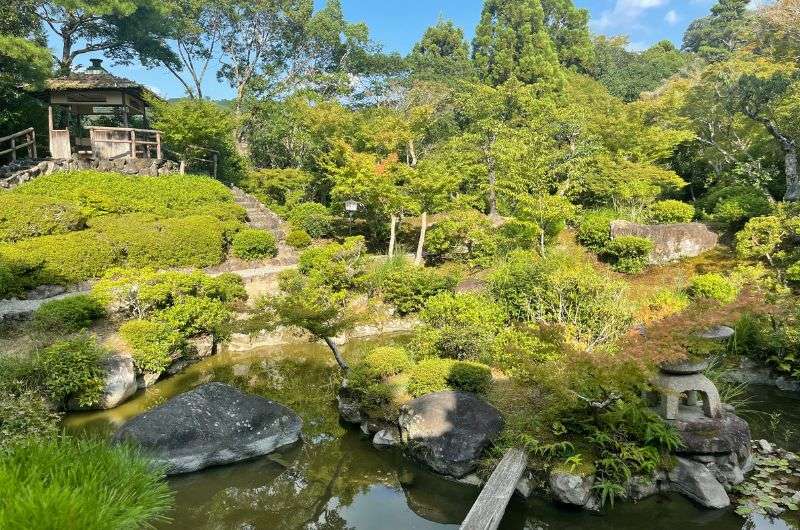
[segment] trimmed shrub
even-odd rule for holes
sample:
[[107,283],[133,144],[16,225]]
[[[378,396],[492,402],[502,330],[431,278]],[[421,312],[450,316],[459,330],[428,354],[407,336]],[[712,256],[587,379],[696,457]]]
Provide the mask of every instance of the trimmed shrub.
[[333,233],[335,217],[330,212],[327,207],[321,204],[313,202],[301,203],[292,208],[288,215],[288,221],[294,228],[303,230],[313,238],[320,238],[325,237]]
[[388,377],[398,374],[407,370],[413,366],[413,362],[409,354],[404,348],[398,347],[379,347],[370,351],[364,358],[363,363],[372,373],[381,378]]
[[685,223],[691,222],[695,215],[695,209],[693,205],[676,200],[664,200],[657,202],[650,206],[647,215],[649,221],[658,224]]
[[60,234],[80,229],[85,226],[86,218],[78,209],[66,203],[60,202],[44,197],[32,197],[4,191],[0,196],[0,241],[13,242],[18,240],[47,235]]
[[595,210],[587,212],[580,218],[577,229],[576,236],[576,240],[583,245],[597,252],[603,249],[607,242],[611,240],[611,235],[610,226],[612,221],[620,218],[619,214],[612,210],[607,210]]
[[499,247],[502,252],[507,253],[516,250],[531,250],[537,248],[540,244],[540,239],[542,235],[542,230],[536,223],[522,220],[513,219],[502,225],[499,230]]
[[723,304],[732,303],[738,295],[738,290],[729,279],[718,273],[709,273],[694,276],[691,280],[687,291],[693,299],[704,299],[713,300]]
[[105,312],[103,306],[96,300],[90,296],[84,295],[78,295],[45,303],[36,310],[33,317],[34,324],[39,330],[63,333],[72,333],[89,327],[96,320],[102,317]]
[[310,235],[304,229],[291,229],[285,237],[286,244],[295,249],[304,249],[310,246],[313,241]]
[[408,393],[416,398],[431,393],[445,391],[451,389],[448,383],[448,377],[452,368],[456,361],[452,359],[430,358],[421,361],[410,370],[407,388]]
[[171,364],[173,354],[179,351],[183,346],[183,338],[180,333],[171,329],[168,325],[147,320],[133,320],[127,322],[120,327],[119,333],[132,349],[132,358],[139,371],[151,373],[161,373]]
[[481,363],[464,361],[454,363],[450,370],[447,380],[451,387],[458,390],[480,394],[485,394],[490,388],[492,381],[492,374],[489,367]]
[[239,232],[234,236],[232,246],[233,254],[240,259],[249,260],[254,260],[275,257],[278,253],[277,242],[275,236],[270,232],[263,230],[248,228]]
[[452,292],[458,283],[457,276],[429,268],[424,268],[410,265],[406,265],[391,271],[382,281],[381,290],[385,300],[394,305],[399,315],[406,315],[421,310],[428,299],[442,292]]
[[446,218],[434,224],[429,231],[425,243],[425,251],[430,262],[437,263],[452,261],[466,263],[476,266],[487,266],[498,252],[498,243],[495,230],[488,218],[480,212],[473,210],[465,210],[450,213]]
[[180,332],[185,338],[207,333],[211,333],[218,337],[224,337],[227,333],[227,325],[233,318],[233,314],[221,301],[212,299],[193,296],[185,296],[175,301],[173,305],[154,314],[153,319],[157,322],[167,325],[171,329]]
[[618,271],[631,274],[641,272],[647,267],[650,253],[655,249],[653,242],[645,238],[634,236],[621,236],[607,242],[602,252],[603,256],[611,262],[614,269]]
[[309,248],[300,255],[298,269],[303,274],[308,276],[314,281],[328,286],[334,290],[348,289],[356,286],[361,280],[365,273],[367,258],[367,250],[363,236],[348,237],[343,243],[330,243],[325,245]]
[[413,343],[416,350],[423,356],[439,356],[460,359],[478,359],[491,352],[496,337],[504,327],[508,316],[500,306],[484,296],[470,293],[454,294],[442,293],[429,299],[419,315],[424,325],[419,328]]
[[57,403],[64,403],[71,398],[75,398],[81,406],[91,406],[100,401],[105,384],[101,361],[109,353],[98,345],[95,339],[87,335],[83,335],[73,339],[58,342],[40,352],[38,356],[38,364],[44,375],[43,383],[49,397]]
[[0,529],[49,528],[95,530],[144,528],[166,520],[165,516],[173,501],[173,496],[165,480],[164,471],[134,449],[126,445],[110,445],[102,439],[77,439],[66,437],[47,439],[30,438],[12,446],[0,460]]
[[0,454],[9,446],[18,441],[27,437],[35,437],[44,438],[56,435],[59,431],[60,415],[53,411],[53,404],[43,393],[43,375],[36,358],[20,358],[0,355]]
[[766,195],[749,185],[731,185],[729,186],[720,186],[712,190],[698,202],[699,206],[705,213],[709,220],[730,230],[739,230],[750,218],[767,215],[772,212],[772,205]]

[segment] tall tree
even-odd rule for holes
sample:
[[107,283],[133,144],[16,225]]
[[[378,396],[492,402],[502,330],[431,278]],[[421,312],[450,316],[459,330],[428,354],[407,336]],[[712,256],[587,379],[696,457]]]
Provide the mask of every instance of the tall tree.
[[0,35],[19,37],[28,39],[36,42],[41,45],[46,45],[46,38],[43,29],[42,22],[36,13],[37,0],[21,0],[14,3],[14,8],[3,9],[0,15]]
[[749,16],[747,8],[751,0],[719,0],[711,9],[711,13],[707,16],[696,20],[690,24],[684,35],[682,49],[700,54],[705,59],[712,62],[725,60],[733,52],[741,47],[745,41],[743,30],[747,23]]
[[526,83],[559,78],[559,65],[558,54],[545,26],[544,11],[540,0],[485,0],[481,16],[473,42],[473,59],[480,76],[486,82],[496,86],[514,78]]
[[91,53],[101,53],[114,59],[121,64],[130,64],[132,55],[143,61],[164,61],[175,65],[176,57],[163,41],[170,33],[170,20],[165,15],[164,4],[155,0],[49,0],[38,3],[36,13],[60,41],[61,54],[55,57],[59,71],[66,75],[72,70],[74,62],[80,55]]
[[40,89],[52,71],[52,59],[47,49],[22,37],[0,35],[0,137],[34,125],[32,121],[40,107],[31,96],[26,93],[26,89]]
[[555,46],[561,64],[567,67],[578,67],[587,72],[594,62],[594,50],[588,26],[589,18],[589,12],[585,9],[576,8],[572,0],[542,0],[542,5],[544,12],[544,22],[548,33]]
[[416,43],[408,58],[413,77],[418,80],[450,82],[455,80],[473,77],[473,68],[469,55],[469,48],[462,29],[454,25],[452,21],[440,20],[437,24],[428,28],[423,35],[420,41]]

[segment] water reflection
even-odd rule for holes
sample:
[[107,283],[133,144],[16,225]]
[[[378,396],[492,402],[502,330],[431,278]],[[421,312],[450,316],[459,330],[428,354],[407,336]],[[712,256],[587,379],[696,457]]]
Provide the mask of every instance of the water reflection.
[[[73,415],[66,421],[71,431],[108,433],[132,417],[180,393],[210,381],[221,381],[286,404],[304,418],[303,442],[273,455],[170,479],[178,500],[171,523],[161,526],[166,529],[260,529],[291,530],[437,529],[457,528],[477,496],[479,490],[444,480],[408,461],[398,450],[376,450],[365,436],[339,422],[334,399],[339,376],[327,350],[317,345],[300,345],[233,354],[222,354],[193,366],[180,375],[160,383],[114,411]],[[545,501],[513,499],[500,528],[505,530],[540,529],[654,530],[684,528],[715,530],[798,529],[782,521],[759,519],[744,522],[730,511],[709,511],[698,508],[679,496],[663,496],[632,505],[622,505],[608,515],[600,516],[558,507]],[[365,343],[350,345],[345,352],[351,359],[358,356]]]

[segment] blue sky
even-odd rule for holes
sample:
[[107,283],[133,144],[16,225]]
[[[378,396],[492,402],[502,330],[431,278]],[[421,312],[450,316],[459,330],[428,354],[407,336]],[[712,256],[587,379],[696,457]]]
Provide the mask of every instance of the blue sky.
[[[372,36],[389,51],[408,52],[427,27],[435,23],[439,17],[450,19],[465,30],[467,36],[470,40],[480,16],[483,0],[397,0],[393,1],[359,0],[341,0],[347,20],[367,22]],[[670,39],[679,46],[686,26],[693,20],[708,13],[715,0],[575,0],[576,5],[586,8],[591,12],[591,28],[594,33],[612,35],[629,35],[632,49],[644,49],[661,39]],[[178,82],[167,71],[149,70],[139,66],[127,67],[109,67],[112,72],[144,83],[154,88],[161,94],[168,97],[178,97],[184,95]],[[212,72],[206,79],[206,96],[216,99],[227,98],[233,93],[228,87],[217,82]],[[88,64],[89,56],[79,57],[79,64]],[[325,0],[314,0],[320,6]]]

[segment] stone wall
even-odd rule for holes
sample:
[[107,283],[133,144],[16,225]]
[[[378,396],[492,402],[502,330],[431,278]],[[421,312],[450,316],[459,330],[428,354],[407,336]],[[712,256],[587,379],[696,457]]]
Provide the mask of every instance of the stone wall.
[[88,159],[74,157],[70,159],[22,160],[0,167],[0,188],[11,189],[34,178],[60,171],[94,169],[102,171],[110,171],[130,175],[146,175],[155,176],[179,172],[179,167],[177,163],[169,160],[159,159],[124,159],[108,160]]
[[650,257],[651,264],[659,264],[683,258],[697,256],[716,247],[720,236],[711,230],[704,224],[700,223],[668,224],[658,225],[642,225],[620,220],[611,222],[611,235],[613,239],[622,236],[634,236],[646,238],[652,241],[655,247]]

